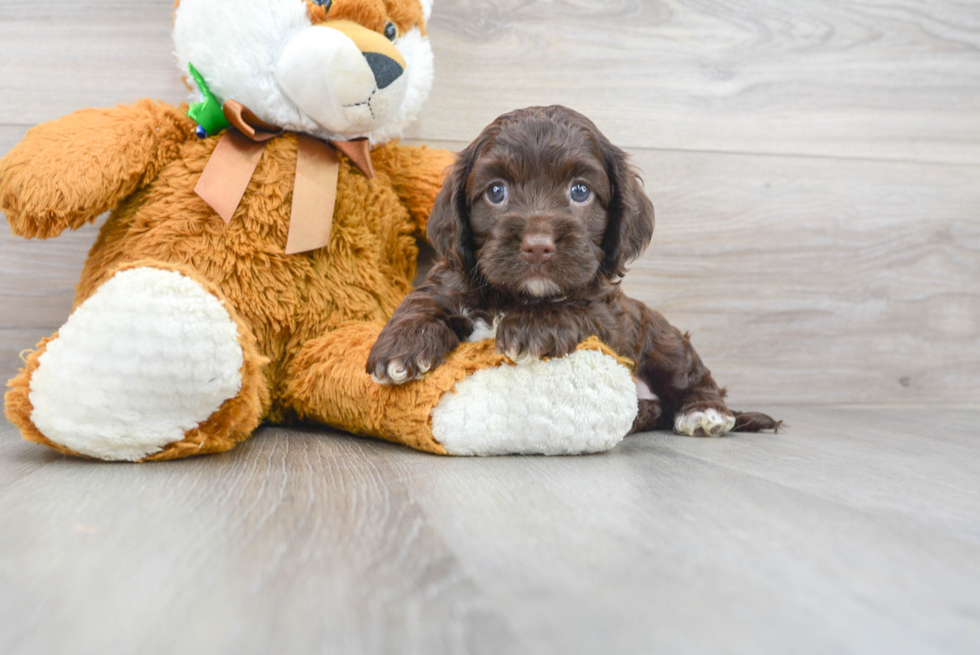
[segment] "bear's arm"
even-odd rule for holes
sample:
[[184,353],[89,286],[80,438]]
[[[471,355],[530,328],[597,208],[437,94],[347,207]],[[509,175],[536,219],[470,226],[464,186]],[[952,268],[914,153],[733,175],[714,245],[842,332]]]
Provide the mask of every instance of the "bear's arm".
[[381,157],[373,156],[375,167],[386,172],[392,181],[398,196],[409,211],[416,226],[418,235],[425,237],[426,222],[434,204],[435,198],[442,185],[446,168],[456,160],[456,154],[446,150],[429,148],[425,146],[415,147],[396,144],[391,147],[382,149]]
[[148,100],[141,100],[135,104],[106,109],[86,109],[31,129],[20,143],[0,160],[0,210],[6,215],[14,234],[29,238],[48,238],[57,236],[65,229],[76,229],[114,207],[124,198],[154,179],[162,167],[178,156],[179,145],[195,134],[196,124],[185,115],[186,106],[176,107]]

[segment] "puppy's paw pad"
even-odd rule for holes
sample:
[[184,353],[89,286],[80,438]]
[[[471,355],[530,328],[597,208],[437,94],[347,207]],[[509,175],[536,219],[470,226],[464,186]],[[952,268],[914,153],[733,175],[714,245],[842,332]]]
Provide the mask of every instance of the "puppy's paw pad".
[[676,416],[674,424],[674,432],[689,436],[706,436],[711,437],[722,436],[733,430],[735,423],[735,418],[732,414],[712,409],[685,412]]

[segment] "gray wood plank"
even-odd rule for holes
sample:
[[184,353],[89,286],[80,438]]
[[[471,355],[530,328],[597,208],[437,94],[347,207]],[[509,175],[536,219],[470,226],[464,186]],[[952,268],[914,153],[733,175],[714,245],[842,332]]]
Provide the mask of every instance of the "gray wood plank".
[[[874,515],[920,524],[923,536],[950,532],[980,544],[980,441],[977,437],[977,410],[945,407],[793,407],[788,410],[789,424],[785,431],[770,441],[761,436],[724,440],[720,443],[664,437],[658,443],[681,454],[747,473],[806,494],[818,495]],[[816,427],[818,432],[810,438],[794,439],[800,430],[809,438]],[[772,409],[781,416],[782,408]]]
[[3,281],[0,291],[0,328],[46,327],[54,328],[62,324],[71,311],[74,294],[74,288],[89,250],[96,237],[102,219],[95,225],[91,225],[75,232],[68,232],[55,239],[40,241],[25,241],[5,231],[0,234],[0,277]]
[[[572,2],[463,0],[437,3],[430,30],[437,56],[436,86],[423,118],[409,133],[415,138],[468,140],[494,116],[522,105],[557,103],[570,105],[593,117],[616,140],[636,147],[980,163],[980,16],[972,2],[885,0],[855,4],[846,0],[773,2],[754,0],[724,3],[684,0],[667,4],[634,0],[584,3]],[[104,0],[84,2],[53,0],[46,2],[4,2],[0,14],[0,123],[36,124],[88,105],[109,105],[145,96],[177,101],[186,97],[170,52],[171,0]]]
[[78,2],[56,0],[52,2],[4,2],[0,7],[0,107],[0,124],[32,125],[50,120],[89,106],[111,106],[146,97],[178,102],[188,96],[175,64],[171,34],[173,1],[169,0],[105,0]]
[[207,652],[492,653],[516,651],[505,618],[487,603],[406,492],[367,456],[373,447],[347,438],[269,430],[240,454],[184,461],[171,466],[117,466],[66,459],[33,447],[10,446],[11,427],[4,423],[0,512],[6,522],[0,537],[0,651],[7,653],[50,653]]
[[412,136],[468,140],[476,129],[501,113],[520,106],[560,103],[589,114],[615,140],[637,147],[980,163],[980,14],[971,2],[884,0],[856,3],[845,0],[768,2],[762,1],[712,2],[681,0],[674,2],[552,2],[467,0],[437,5],[431,24],[438,65],[433,100]]
[[980,190],[977,167],[927,166],[893,163],[640,151],[635,154],[659,215],[652,246],[623,282],[628,292],[663,312],[674,324],[692,332],[695,345],[722,384],[730,384],[734,402],[930,403],[977,403],[980,399]]
[[[485,470],[472,462],[452,463],[464,470],[430,472],[432,520],[461,541],[460,547],[490,570],[486,584],[494,596],[514,608],[516,630],[532,636],[535,647],[552,652],[674,652],[735,653],[784,652],[968,652],[978,645],[976,603],[977,541],[955,530],[938,530],[920,513],[909,512],[900,518],[865,509],[834,488],[854,476],[849,488],[869,496],[889,493],[888,475],[867,476],[862,469],[890,442],[890,431],[874,429],[875,412],[859,413],[839,439],[869,429],[876,437],[848,465],[836,468],[836,477],[816,482],[802,462],[796,468],[794,485],[772,483],[768,476],[779,476],[785,440],[803,452],[808,443],[830,437],[819,423],[825,409],[810,423],[783,409],[794,427],[780,437],[737,437],[718,444],[659,434],[638,436],[600,464],[585,458],[554,463],[537,460]],[[688,459],[687,451],[740,450],[721,465]],[[975,526],[977,482],[957,496]],[[830,465],[824,452],[807,451],[804,461],[820,469]],[[482,531],[459,524],[458,515],[480,515]],[[472,489],[445,508],[444,498],[458,486]],[[543,606],[541,598],[562,598],[562,608]],[[495,547],[480,547],[490,533],[503,542]],[[491,496],[486,486],[508,490]]]
[[67,459],[38,446],[16,441],[8,424],[0,423],[0,613],[0,650],[6,653],[116,652],[356,652],[725,653],[800,652],[972,653],[980,644],[980,477],[976,476],[980,444],[974,434],[980,410],[767,407],[792,426],[781,435],[745,435],[711,441],[652,432],[634,437],[609,453],[591,457],[456,459],[419,454],[392,445],[308,429],[262,429],[249,443],[226,455],[154,465],[110,465]]

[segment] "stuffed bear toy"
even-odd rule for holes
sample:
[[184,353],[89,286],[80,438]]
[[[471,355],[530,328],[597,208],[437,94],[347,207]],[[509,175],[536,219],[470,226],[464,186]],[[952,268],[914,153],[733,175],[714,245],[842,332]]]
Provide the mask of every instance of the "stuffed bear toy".
[[224,451],[250,436],[261,422],[311,421],[441,454],[582,453],[610,449],[628,433],[638,408],[630,365],[592,338],[568,357],[517,365],[496,352],[490,339],[462,344],[446,363],[418,380],[397,388],[378,385],[364,372],[368,353],[380,330],[410,288],[426,220],[452,154],[398,143],[401,130],[421,109],[433,81],[433,54],[425,31],[432,0],[180,0],[175,7],[174,38],[177,61],[197,101],[180,107],[147,100],[110,109],[85,110],[33,129],[0,162],[0,208],[19,237],[48,239],[111,212],[85,262],[71,316],[59,331],[39,344],[6,393],[6,414],[26,438],[71,455],[108,460],[151,461]]

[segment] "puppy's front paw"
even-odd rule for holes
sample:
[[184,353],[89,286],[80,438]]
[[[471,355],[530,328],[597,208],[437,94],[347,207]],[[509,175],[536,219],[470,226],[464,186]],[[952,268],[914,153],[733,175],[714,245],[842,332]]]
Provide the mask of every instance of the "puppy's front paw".
[[674,431],[679,434],[691,436],[704,436],[713,437],[722,436],[732,430],[735,425],[735,416],[729,412],[710,408],[701,410],[691,410],[677,414],[674,423]]
[[516,363],[521,364],[545,357],[561,357],[575,351],[580,340],[576,332],[559,325],[507,316],[498,325],[496,335],[496,348],[498,352],[505,355]]
[[374,382],[385,385],[400,385],[423,377],[429,370],[439,365],[458,343],[458,337],[447,325],[433,321],[428,321],[421,323],[408,322],[397,324],[390,324],[384,328],[368,357],[367,370]]

